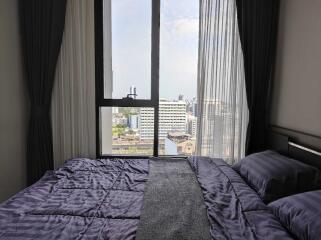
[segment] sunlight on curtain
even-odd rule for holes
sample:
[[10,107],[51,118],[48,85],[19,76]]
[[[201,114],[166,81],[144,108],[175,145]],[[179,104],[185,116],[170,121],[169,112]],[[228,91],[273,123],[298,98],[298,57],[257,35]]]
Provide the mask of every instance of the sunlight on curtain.
[[199,42],[198,90],[198,115],[197,138],[197,153],[198,155],[222,158],[231,164],[244,156],[245,150],[246,132],[248,121],[248,110],[246,98],[243,56],[238,30],[236,5],[234,0],[200,0],[200,19]]
[[94,1],[82,0],[68,0],[67,4],[65,30],[63,38],[62,46],[57,66],[52,103],[52,118],[53,138],[54,158],[55,168],[59,167],[65,160],[75,157],[95,157],[95,96],[94,53]]

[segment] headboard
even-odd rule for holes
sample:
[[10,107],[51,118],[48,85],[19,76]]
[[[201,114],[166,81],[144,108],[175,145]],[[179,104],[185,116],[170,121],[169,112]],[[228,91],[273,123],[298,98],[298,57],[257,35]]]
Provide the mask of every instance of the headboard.
[[268,141],[269,145],[268,147],[282,154],[316,167],[321,170],[321,137],[301,132],[289,129],[279,127],[275,126],[271,126],[269,130]]

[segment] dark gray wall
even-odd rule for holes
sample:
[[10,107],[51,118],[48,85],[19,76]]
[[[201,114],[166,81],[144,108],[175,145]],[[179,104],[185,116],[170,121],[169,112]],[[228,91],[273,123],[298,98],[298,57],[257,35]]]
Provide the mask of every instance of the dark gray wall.
[[25,86],[23,83],[22,63],[19,32],[18,11],[18,0],[0,0],[0,202],[11,196],[26,186],[26,139],[27,117],[26,110],[28,106],[26,91]]
[[275,83],[274,84],[271,123],[272,124],[319,136],[321,136],[321,0],[281,0],[277,63]]

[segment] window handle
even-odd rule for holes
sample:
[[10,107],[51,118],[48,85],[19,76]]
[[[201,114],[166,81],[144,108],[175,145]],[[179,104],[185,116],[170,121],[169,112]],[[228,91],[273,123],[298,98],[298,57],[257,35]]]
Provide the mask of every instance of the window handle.
[[[138,96],[135,92],[135,94],[127,94],[127,96],[122,99],[132,99],[136,98]],[[134,97],[135,98],[133,98],[133,97]]]

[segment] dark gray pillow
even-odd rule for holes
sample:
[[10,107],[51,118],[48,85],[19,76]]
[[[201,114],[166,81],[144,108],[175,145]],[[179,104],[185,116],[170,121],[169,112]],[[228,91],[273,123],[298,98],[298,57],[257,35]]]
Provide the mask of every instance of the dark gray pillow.
[[286,197],[273,202],[268,205],[272,210],[274,214],[278,217],[282,225],[285,227],[294,235],[299,239],[317,240],[321,239],[321,190],[317,191],[314,191],[302,193]]
[[269,150],[262,152],[253,154],[246,157],[232,166],[234,170],[238,172],[242,177],[259,195],[265,203],[267,203],[286,196],[298,193],[318,189],[321,185],[321,172],[316,168],[298,161],[279,154],[276,152]]

